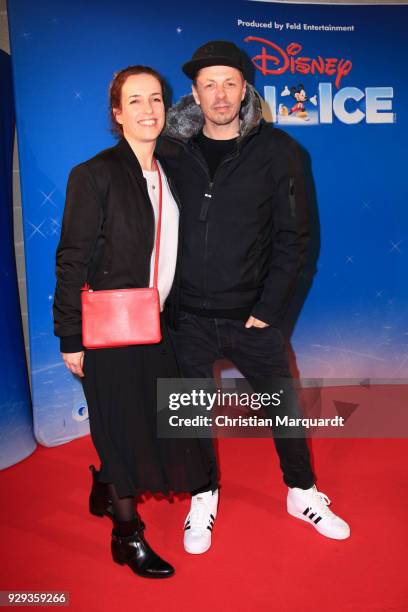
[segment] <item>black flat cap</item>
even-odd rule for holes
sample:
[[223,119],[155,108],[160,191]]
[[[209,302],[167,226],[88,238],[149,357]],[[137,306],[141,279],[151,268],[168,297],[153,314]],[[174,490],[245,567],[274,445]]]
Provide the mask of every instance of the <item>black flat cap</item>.
[[192,59],[183,65],[182,70],[189,78],[194,79],[199,70],[206,67],[220,65],[231,66],[243,72],[244,67],[242,54],[238,47],[233,43],[228,41],[210,41],[203,45],[194,52]]

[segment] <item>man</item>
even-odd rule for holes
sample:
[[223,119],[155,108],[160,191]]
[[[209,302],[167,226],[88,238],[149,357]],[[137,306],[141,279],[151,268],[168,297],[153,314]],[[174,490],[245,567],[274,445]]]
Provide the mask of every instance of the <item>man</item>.
[[[305,260],[308,242],[308,230],[306,192],[299,147],[287,134],[262,121],[259,100],[254,90],[243,78],[243,55],[234,44],[226,41],[212,41],[200,47],[182,69],[192,81],[192,96],[186,96],[169,111],[166,130],[161,152],[179,193],[182,209],[182,231],[181,260],[175,292],[180,311],[173,335],[182,375],[187,378],[212,378],[214,361],[224,357],[232,361],[256,390],[275,392],[277,379],[291,380],[285,345],[280,328],[281,321],[290,300],[295,280]],[[329,510],[327,497],[316,488],[307,445],[303,435],[297,438],[279,437],[275,433],[274,440],[285,482],[288,487],[287,510],[291,515],[309,522],[324,536],[344,540],[350,533],[349,526]],[[185,523],[184,544],[186,551],[195,554],[203,553],[211,546],[211,533],[217,512],[218,484],[215,456],[211,441],[206,440],[214,462],[214,473],[206,491],[194,492],[190,511]]]

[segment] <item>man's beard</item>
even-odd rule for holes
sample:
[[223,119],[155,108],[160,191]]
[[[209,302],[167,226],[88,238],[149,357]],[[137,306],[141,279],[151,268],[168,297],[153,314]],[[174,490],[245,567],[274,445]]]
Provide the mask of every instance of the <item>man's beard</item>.
[[226,114],[220,113],[218,113],[216,109],[212,109],[212,114],[209,118],[211,122],[217,125],[227,125],[231,123],[238,117],[239,113],[239,111],[231,114],[227,113]]

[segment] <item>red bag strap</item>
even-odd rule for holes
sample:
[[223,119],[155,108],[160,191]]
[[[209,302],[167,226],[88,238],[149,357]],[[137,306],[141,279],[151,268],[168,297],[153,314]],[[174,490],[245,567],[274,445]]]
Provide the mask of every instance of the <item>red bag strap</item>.
[[161,173],[156,159],[153,159],[153,164],[158,173],[159,191],[159,206],[157,226],[156,237],[156,242],[155,259],[154,266],[153,285],[154,289],[158,287],[158,270],[160,250],[161,227],[162,213],[162,200],[163,196],[162,181]]

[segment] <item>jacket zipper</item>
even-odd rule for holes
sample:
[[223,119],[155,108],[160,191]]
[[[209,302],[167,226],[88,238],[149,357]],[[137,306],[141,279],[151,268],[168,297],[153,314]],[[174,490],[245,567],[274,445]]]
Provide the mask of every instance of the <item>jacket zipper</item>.
[[216,171],[212,182],[209,173],[208,167],[197,146],[193,144],[189,146],[188,143],[173,137],[167,137],[171,140],[184,147],[188,152],[192,151],[193,157],[205,172],[209,182],[208,188],[203,195],[205,199],[202,203],[200,211],[199,220],[206,223],[204,242],[204,260],[202,282],[202,294],[203,300],[201,306],[202,308],[206,308],[207,304],[206,296],[207,292],[207,275],[206,270],[207,266],[208,232],[209,231],[207,217],[209,208],[213,195],[213,191],[216,178],[220,168],[226,163],[227,163],[239,157],[240,151],[240,145],[238,145],[234,154],[222,160]]
[[292,217],[296,217],[296,207],[295,186],[295,178],[290,176],[289,181],[289,198],[290,212]]
[[204,260],[202,282],[202,293],[203,297],[202,308],[206,308],[208,304],[207,298],[207,273],[208,251],[208,242],[209,224],[207,218],[209,209],[213,195],[215,180],[220,169],[223,165],[237,158],[239,155],[240,150],[238,145],[235,153],[223,159],[217,168],[212,181],[209,172],[207,164],[203,162],[199,150],[195,145],[191,148],[196,152],[194,156],[205,172],[209,181],[209,185],[204,194],[204,199],[201,206],[199,220],[206,223],[204,242]]

